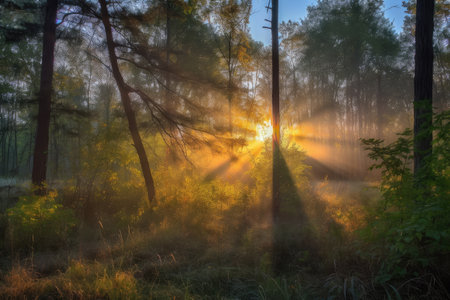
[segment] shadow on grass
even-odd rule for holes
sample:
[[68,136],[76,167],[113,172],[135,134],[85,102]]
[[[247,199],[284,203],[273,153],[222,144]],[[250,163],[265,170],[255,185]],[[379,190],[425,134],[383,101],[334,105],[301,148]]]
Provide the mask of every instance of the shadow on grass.
[[279,151],[278,171],[279,177],[279,197],[278,204],[273,203],[273,241],[272,266],[275,274],[280,274],[289,273],[301,269],[309,269],[314,268],[314,261],[321,260],[318,256],[319,251],[318,232],[318,223],[325,220],[318,220],[325,212],[325,207],[323,203],[317,199],[312,199],[310,195],[302,195],[299,191],[282,151]]

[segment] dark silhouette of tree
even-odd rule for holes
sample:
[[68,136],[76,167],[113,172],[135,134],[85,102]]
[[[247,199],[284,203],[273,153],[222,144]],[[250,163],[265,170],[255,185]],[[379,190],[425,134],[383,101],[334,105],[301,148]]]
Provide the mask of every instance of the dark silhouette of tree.
[[106,0],[99,0],[101,7],[101,17],[105,30],[108,52],[113,75],[117,85],[128,122],[130,133],[140,161],[141,167],[145,182],[147,191],[148,200],[151,204],[155,196],[155,191],[153,179],[150,169],[146,152],[141,139],[136,121],[136,117],[131,104],[131,100],[129,94],[131,90],[126,84],[123,78],[117,61],[117,57],[115,51],[115,43],[113,38],[111,25]]
[[417,181],[427,176],[430,172],[430,168],[428,160],[432,151],[432,96],[433,74],[433,42],[434,12],[435,0],[418,0],[416,11],[415,60],[414,95],[414,174]]
[[54,52],[56,40],[56,17],[58,4],[58,0],[47,0],[45,16],[43,42],[39,97],[39,107],[38,118],[33,161],[32,180],[33,185],[37,186],[37,193],[42,195],[46,191],[45,186],[47,167],[48,154],[49,134],[50,121],[52,86],[54,63]]
[[273,143],[273,216],[275,224],[278,220],[278,215],[280,202],[279,195],[279,179],[278,168],[280,152],[279,154],[280,132],[280,117],[279,94],[279,52],[278,29],[278,1],[274,0],[272,3],[272,18],[271,23],[272,29],[272,115],[273,137],[272,141]]
[[275,232],[274,256],[273,261],[275,271],[280,270],[281,259],[277,243],[277,234],[279,220],[280,202],[280,153],[280,116],[279,93],[279,51],[278,28],[278,0],[272,0],[272,17],[271,21],[272,41],[272,123],[273,129],[272,146],[273,150],[272,189],[272,208],[273,224]]

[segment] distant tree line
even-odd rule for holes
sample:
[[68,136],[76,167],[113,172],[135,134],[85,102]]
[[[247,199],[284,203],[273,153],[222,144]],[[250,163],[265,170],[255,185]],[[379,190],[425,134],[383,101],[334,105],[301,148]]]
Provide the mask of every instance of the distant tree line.
[[[118,121],[127,135],[121,137],[134,145],[150,201],[155,193],[152,181],[151,169],[154,164],[148,157],[154,146],[145,141],[147,135],[160,135],[168,146],[167,159],[185,156],[190,146],[206,145],[220,148],[217,139],[240,148],[255,131],[249,124],[260,123],[270,117],[271,81],[271,48],[251,39],[248,26],[252,5],[251,1],[188,1],[168,0],[107,2],[82,0],[66,1],[9,1],[1,3],[0,96],[0,176],[7,177],[33,178],[34,184],[76,177],[83,165],[83,153],[91,142],[105,130],[105,135]],[[344,176],[357,177],[365,173],[368,164],[358,139],[365,137],[394,138],[393,133],[413,125],[413,102],[415,6],[411,0],[404,3],[409,13],[401,33],[396,33],[391,22],[384,16],[382,1],[330,1],[324,0],[308,8],[308,16],[300,22],[291,21],[280,24],[280,83],[281,135],[290,135],[307,150],[313,159],[320,159],[337,169],[346,170]],[[449,79],[449,53],[447,20],[448,8],[445,1],[436,1],[433,50],[434,54],[433,103],[437,110],[448,110]]]

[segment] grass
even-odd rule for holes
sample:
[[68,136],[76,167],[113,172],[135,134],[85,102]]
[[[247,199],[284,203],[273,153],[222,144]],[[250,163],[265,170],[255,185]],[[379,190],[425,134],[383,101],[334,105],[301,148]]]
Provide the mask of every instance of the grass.
[[72,261],[64,272],[48,277],[40,277],[39,274],[22,266],[15,266],[4,276],[0,292],[1,298],[8,299],[17,299],[22,298],[26,299],[47,298],[72,299],[139,299],[141,295],[138,293],[137,282],[131,271],[116,270],[107,265],[96,262],[90,263],[84,263],[80,261]]
[[[190,206],[193,199],[168,199],[152,213],[142,215],[139,222],[117,229],[113,219],[89,225],[85,224],[79,227],[75,238],[63,248],[23,253],[7,253],[8,261],[0,265],[0,299],[348,299],[414,299],[414,295],[427,291],[429,299],[446,299],[445,286],[435,277],[422,277],[406,282],[389,283],[381,285],[376,282],[372,267],[378,262],[361,259],[357,252],[365,250],[355,243],[355,228],[361,225],[363,200],[377,196],[359,184],[326,182],[316,186],[311,192],[302,194],[306,208],[311,211],[310,229],[299,227],[289,234],[302,242],[291,256],[287,272],[277,273],[272,270],[272,250],[273,234],[270,224],[266,219],[268,205],[249,202],[245,207],[232,198],[243,193],[226,187],[222,191],[217,183],[212,187],[220,192],[211,196],[221,195],[217,202],[209,201],[211,190],[204,186],[198,186],[190,197],[201,194],[203,206],[197,211]],[[314,205],[315,200],[326,203],[326,211],[318,214]],[[422,291],[413,290],[418,286]],[[237,221],[248,220],[244,224]]]
[[150,235],[141,231],[135,231],[121,239],[117,238],[113,241],[98,241],[103,247],[98,247],[96,258],[83,258],[83,253],[67,252],[67,263],[56,267],[51,273],[43,274],[26,259],[15,264],[0,277],[0,299],[201,299],[424,299],[404,296],[415,295],[414,287],[429,285],[430,299],[446,299],[440,282],[431,282],[437,278],[419,278],[399,285],[389,284],[379,286],[364,273],[344,269],[343,267],[328,275],[324,272],[316,272],[307,269],[276,275],[270,269],[270,254],[260,252],[257,259],[250,261],[238,247],[226,249],[229,245],[220,251],[204,242],[184,239],[175,233],[164,232],[165,239],[173,241],[172,250],[167,243],[161,243],[162,238],[157,231]]

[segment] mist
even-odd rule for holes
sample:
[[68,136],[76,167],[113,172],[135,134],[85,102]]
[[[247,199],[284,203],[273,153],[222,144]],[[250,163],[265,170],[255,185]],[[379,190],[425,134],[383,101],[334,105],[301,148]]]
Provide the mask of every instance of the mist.
[[[449,81],[448,3],[434,0],[431,12],[422,1],[404,1],[405,19],[399,34],[385,15],[383,1],[325,0],[309,6],[306,17],[279,23],[269,20],[267,27],[279,37],[277,44],[265,45],[250,35],[250,16],[260,1],[243,0],[209,1],[152,0],[146,1],[5,1],[0,8],[0,298],[13,299],[449,299],[450,204],[449,199]],[[424,34],[430,53],[421,58],[416,53],[416,39],[423,25],[416,14],[431,16],[431,34]],[[267,18],[275,17],[277,1],[268,1]],[[418,63],[431,68],[431,74],[419,71]],[[431,94],[417,92],[428,87]]]

